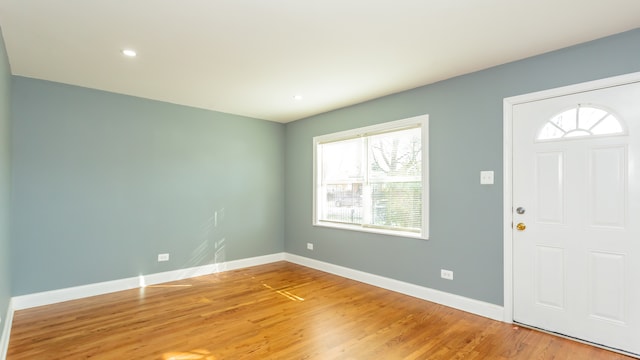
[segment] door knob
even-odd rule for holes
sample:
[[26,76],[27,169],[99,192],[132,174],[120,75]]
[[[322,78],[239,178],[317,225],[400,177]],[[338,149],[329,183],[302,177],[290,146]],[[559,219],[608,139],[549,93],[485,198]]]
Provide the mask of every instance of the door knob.
[[523,223],[519,223],[516,225],[516,229],[519,231],[524,231],[526,229],[526,225]]

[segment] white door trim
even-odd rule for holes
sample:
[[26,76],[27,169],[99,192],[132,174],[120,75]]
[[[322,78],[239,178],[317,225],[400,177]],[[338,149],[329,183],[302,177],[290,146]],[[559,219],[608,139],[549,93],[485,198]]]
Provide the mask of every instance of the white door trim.
[[547,90],[505,98],[503,104],[503,227],[504,296],[504,322],[513,323],[513,251],[512,224],[513,218],[512,203],[513,177],[512,160],[513,152],[513,116],[513,107],[519,104],[588,91],[640,82],[640,72],[628,74]]

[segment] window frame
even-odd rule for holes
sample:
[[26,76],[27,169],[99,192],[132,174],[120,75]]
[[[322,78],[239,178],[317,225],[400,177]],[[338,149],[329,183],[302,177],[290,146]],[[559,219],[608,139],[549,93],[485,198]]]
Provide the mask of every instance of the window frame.
[[[576,105],[565,109],[557,113],[550,117],[541,125],[536,133],[534,142],[539,143],[550,142],[569,141],[580,140],[598,138],[618,136],[624,136],[628,135],[628,129],[624,120],[614,111],[604,106],[593,104],[576,104]],[[609,116],[613,117],[621,127],[621,131],[617,132],[601,134],[595,134],[590,131],[598,125],[594,124],[591,128],[586,129],[581,127],[570,131],[565,131],[552,121],[558,117],[573,110],[579,112],[581,108],[590,108],[600,110],[606,113],[606,115],[603,119]],[[557,127],[564,132],[562,136],[551,138],[541,138],[543,131],[549,123]],[[589,132],[589,135],[573,136],[565,136],[572,131],[577,131],[581,130]]]
[[[429,115],[425,114],[399,120],[322,135],[313,137],[313,177],[312,200],[312,225],[314,226],[356,231],[362,232],[429,240],[429,234],[429,125]],[[421,157],[422,161],[421,170],[422,198],[422,226],[419,232],[414,232],[406,230],[399,230],[368,226],[367,224],[349,224],[319,220],[319,207],[323,203],[319,200],[322,177],[319,160],[318,146],[324,143],[347,140],[359,137],[376,135],[382,133],[404,130],[411,127],[421,127]]]

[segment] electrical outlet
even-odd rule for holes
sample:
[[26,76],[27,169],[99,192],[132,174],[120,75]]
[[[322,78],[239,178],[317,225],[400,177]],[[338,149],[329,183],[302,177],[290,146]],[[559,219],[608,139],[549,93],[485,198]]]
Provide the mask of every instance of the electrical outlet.
[[313,243],[307,243],[307,249],[309,250],[313,250],[314,248],[314,247]]
[[449,270],[441,269],[441,278],[449,280],[453,280],[453,271]]
[[163,254],[158,254],[158,262],[169,261],[169,254],[167,253]]

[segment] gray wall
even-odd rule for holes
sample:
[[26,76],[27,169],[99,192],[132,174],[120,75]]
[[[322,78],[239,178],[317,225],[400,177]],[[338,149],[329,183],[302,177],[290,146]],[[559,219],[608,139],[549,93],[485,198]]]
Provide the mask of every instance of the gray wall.
[[[546,89],[627,73],[640,71],[640,28],[622,34],[448,80],[288,124],[286,128],[286,158],[285,251],[292,253],[500,305],[503,301],[502,140],[503,98]],[[316,227],[312,227],[312,137],[323,134],[419,115],[430,114],[430,240],[420,240]],[[495,170],[496,182],[493,186],[479,185],[480,170]],[[440,279],[440,268],[454,270],[454,281]],[[314,242],[314,251],[306,250],[306,242]]]
[[[497,304],[502,304],[502,98],[640,70],[640,29],[623,34],[460,77],[288,124],[286,125],[20,77],[9,84],[7,65],[1,67],[0,96],[6,103],[11,86],[12,185],[11,276],[1,273],[0,304],[6,308],[8,280],[13,283],[13,296],[285,251]],[[312,136],[424,114],[430,114],[431,228],[430,241],[311,227]],[[479,170],[496,170],[496,185],[479,186]],[[439,279],[441,267],[455,271],[455,282]],[[3,105],[1,133],[6,138],[7,107]],[[156,263],[157,253],[171,253],[170,262]],[[0,239],[0,251],[8,248],[6,232]],[[6,174],[10,164],[5,155],[0,166]],[[7,181],[3,180],[0,194],[7,195]],[[306,251],[306,242],[314,242],[315,251]]]
[[10,212],[10,101],[11,79],[10,70],[3,38],[0,30],[0,316],[3,320],[0,323],[0,333],[4,327],[4,323],[8,305],[11,295],[11,286],[9,256],[10,246],[10,233],[9,229],[10,217],[9,210]]
[[[13,165],[12,274],[14,296],[56,289],[275,253],[283,252],[284,202],[284,128],[281,124],[27,78],[13,76],[12,93],[12,157]],[[170,253],[170,262],[157,263],[158,253]]]

